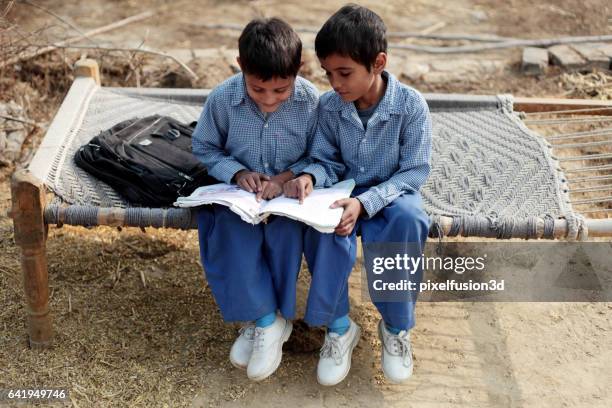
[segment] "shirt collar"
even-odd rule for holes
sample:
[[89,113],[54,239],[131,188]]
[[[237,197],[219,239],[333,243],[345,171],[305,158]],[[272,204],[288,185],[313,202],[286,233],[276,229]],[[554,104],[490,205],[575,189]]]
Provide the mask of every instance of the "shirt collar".
[[[241,72],[237,81],[237,85],[235,90],[232,96],[231,103],[232,106],[236,106],[247,100],[247,98],[250,99],[246,88],[246,84],[244,78],[244,76]],[[307,100],[307,94],[305,88],[305,86],[302,82],[300,77],[296,76],[294,83],[293,91],[291,95],[288,99],[290,101],[303,101]]]

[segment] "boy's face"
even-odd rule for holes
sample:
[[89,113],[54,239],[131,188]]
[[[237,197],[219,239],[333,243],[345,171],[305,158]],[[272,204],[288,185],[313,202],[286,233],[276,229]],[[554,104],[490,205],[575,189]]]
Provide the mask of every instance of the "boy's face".
[[332,87],[340,96],[346,102],[353,102],[361,98],[370,91],[377,75],[381,73],[384,68],[386,61],[386,54],[380,53],[374,65],[370,71],[363,65],[355,61],[350,57],[337,54],[332,54],[327,57],[320,60],[321,65],[325,72],[329,82]]
[[245,73],[244,76],[248,95],[257,105],[261,112],[268,113],[276,111],[280,105],[290,97],[294,85],[295,77],[284,78],[274,77],[266,81],[254,75]]

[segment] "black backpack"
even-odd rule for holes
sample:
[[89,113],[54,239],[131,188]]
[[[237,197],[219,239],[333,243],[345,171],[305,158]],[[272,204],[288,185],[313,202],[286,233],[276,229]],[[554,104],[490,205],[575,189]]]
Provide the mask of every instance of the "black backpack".
[[131,203],[153,207],[171,206],[178,196],[190,195],[198,186],[218,183],[217,180],[207,175],[206,167],[191,153],[191,137],[196,121],[188,126],[170,117],[155,115],[149,117],[126,120],[101,133],[77,151],[75,161],[78,166],[113,187]]

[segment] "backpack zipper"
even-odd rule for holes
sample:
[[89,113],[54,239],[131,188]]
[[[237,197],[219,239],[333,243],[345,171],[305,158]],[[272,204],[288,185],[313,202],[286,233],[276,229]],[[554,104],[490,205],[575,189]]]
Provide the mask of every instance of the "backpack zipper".
[[142,129],[125,142],[127,143],[130,143],[138,136],[158,123],[162,118],[157,118],[153,123],[146,127]]

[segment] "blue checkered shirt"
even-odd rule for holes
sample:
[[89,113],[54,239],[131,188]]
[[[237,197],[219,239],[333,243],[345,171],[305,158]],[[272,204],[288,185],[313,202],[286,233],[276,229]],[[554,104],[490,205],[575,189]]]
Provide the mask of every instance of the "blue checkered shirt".
[[238,171],[245,169],[273,176],[289,169],[296,175],[313,161],[307,155],[308,147],[311,143],[316,127],[319,92],[313,84],[301,77],[297,77],[292,95],[274,112],[264,117],[253,100],[248,96],[242,72],[223,82],[209,94],[192,137],[192,152],[205,166],[212,177],[229,184]]
[[318,125],[311,150],[311,157],[316,161],[302,171],[314,175],[316,187],[327,187],[343,179],[354,179],[357,187],[371,187],[356,198],[361,201],[369,218],[407,191],[418,191],[425,182],[430,172],[432,128],[428,106],[422,95],[416,90],[401,83],[390,73],[382,72],[387,79],[387,89],[377,108],[368,122],[365,131],[353,102],[344,102],[333,90],[321,96]]

